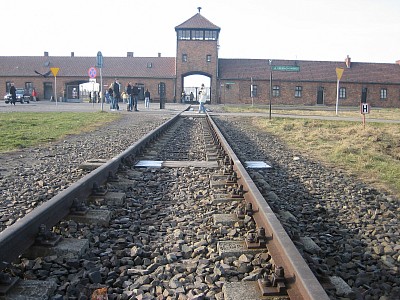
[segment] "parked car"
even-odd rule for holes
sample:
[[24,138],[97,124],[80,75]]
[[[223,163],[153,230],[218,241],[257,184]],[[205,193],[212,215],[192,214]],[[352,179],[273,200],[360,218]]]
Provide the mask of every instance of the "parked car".
[[[21,103],[21,104],[25,102],[28,103],[30,102],[30,95],[22,88],[16,88],[16,101]],[[10,93],[8,93],[4,96],[5,100],[5,103],[11,103],[12,101],[12,97]]]

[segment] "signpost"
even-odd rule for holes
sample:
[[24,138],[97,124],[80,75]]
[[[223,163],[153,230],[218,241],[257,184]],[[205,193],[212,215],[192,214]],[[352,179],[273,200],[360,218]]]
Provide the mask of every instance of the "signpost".
[[344,69],[342,68],[336,68],[337,80],[337,89],[336,106],[336,115],[338,115],[339,96],[339,83],[344,71]]
[[298,66],[289,66],[284,65],[280,66],[271,66],[272,71],[277,71],[294,72],[298,72],[300,71],[300,67]]
[[96,66],[99,68],[100,72],[100,90],[101,106],[102,112],[103,110],[103,85],[102,74],[103,62],[104,60],[101,51],[98,51],[97,55],[97,59],[96,62],[97,62]]
[[361,103],[360,108],[360,113],[362,114],[363,118],[363,128],[365,129],[366,118],[365,117],[366,114],[369,114],[370,110],[369,104],[367,103]]
[[51,68],[50,69],[54,77],[55,81],[54,95],[56,103],[56,107],[58,105],[57,98],[57,83],[56,79],[59,69],[60,68],[53,67]]
[[271,119],[272,107],[272,80],[273,76],[272,75],[272,71],[294,72],[300,72],[300,66],[282,65],[280,65],[272,66],[272,60],[269,60],[270,70],[270,94],[269,113],[269,119]]

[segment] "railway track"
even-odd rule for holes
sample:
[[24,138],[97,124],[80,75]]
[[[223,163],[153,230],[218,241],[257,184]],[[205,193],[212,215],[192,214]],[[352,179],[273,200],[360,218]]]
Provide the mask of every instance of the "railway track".
[[219,131],[213,120],[204,115],[180,114],[145,136],[122,153],[97,168],[83,178],[0,233],[0,256],[2,275],[1,293],[4,300],[30,293],[38,293],[37,299],[89,299],[93,293],[107,291],[108,299],[328,299],[327,294],[312,273],[248,174],[245,168]]

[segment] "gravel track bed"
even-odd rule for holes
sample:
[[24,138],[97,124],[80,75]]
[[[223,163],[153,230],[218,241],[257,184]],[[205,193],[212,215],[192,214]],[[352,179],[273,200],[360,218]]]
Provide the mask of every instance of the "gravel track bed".
[[[251,118],[229,117],[220,117],[216,120],[232,146],[242,161],[262,160],[271,162],[274,169],[249,172],[263,194],[319,280],[324,283],[329,276],[341,277],[352,288],[342,297],[364,299],[400,299],[400,278],[399,274],[400,256],[399,201],[336,169],[324,166],[302,154],[289,149],[277,138],[267,133],[258,131],[252,124]],[[308,247],[304,238],[311,238],[318,247]],[[338,296],[330,292],[330,296],[334,299]]]
[[[33,259],[23,258],[19,264],[15,264],[10,268],[13,274],[32,280],[45,280],[56,283],[57,287],[51,299],[89,299],[94,290],[104,287],[108,289],[108,299],[180,299],[223,299],[223,283],[245,280],[255,280],[273,268],[273,262],[267,252],[222,258],[218,253],[217,242],[221,240],[243,240],[249,231],[255,232],[255,225],[251,217],[246,216],[242,222],[231,225],[214,224],[213,215],[223,213],[234,213],[239,204],[235,202],[213,205],[210,184],[212,174],[219,173],[216,169],[187,167],[183,168],[130,168],[119,175],[120,179],[132,179],[132,185],[121,188],[118,182],[107,184],[109,192],[123,192],[126,196],[123,205],[110,205],[99,199],[90,205],[91,208],[111,210],[113,216],[109,226],[88,225],[71,221],[62,221],[54,230],[65,238],[87,238],[90,243],[90,249],[81,258],[50,256]],[[181,137],[170,140],[164,144],[163,149],[175,149],[178,142],[186,141],[191,145],[190,156],[193,160],[203,159],[205,142],[202,133],[202,120],[186,118],[177,129],[175,136]],[[158,159],[164,159],[170,157],[168,151],[160,151]],[[153,152],[155,147],[148,147],[149,152]],[[173,157],[179,160],[179,155]]]
[[0,154],[0,231],[14,223],[40,204],[50,199],[59,192],[67,188],[88,173],[79,169],[80,164],[91,159],[110,159],[121,152],[148,132],[165,122],[168,116],[154,114],[150,117],[144,114],[124,115],[121,119],[93,132],[85,134],[70,136],[59,142],[55,142],[48,145],[25,149],[15,152]]
[[[221,299],[221,289],[225,281],[253,280],[260,276],[260,268],[271,265],[269,256],[259,256],[221,259],[216,253],[216,241],[220,239],[243,239],[244,233],[255,228],[250,219],[241,227],[214,226],[211,221],[213,213],[234,211],[234,204],[212,207],[209,202],[210,196],[208,185],[212,170],[181,168],[167,171],[151,170],[130,173],[131,179],[146,180],[127,192],[126,207],[115,208],[110,228],[86,226],[69,221],[62,222],[57,230],[66,237],[87,237],[93,250],[80,259],[52,257],[24,261],[12,271],[31,279],[50,279],[57,283],[57,295],[51,299],[87,299],[94,288],[105,285],[111,287],[109,299]],[[276,138],[255,129],[249,117],[216,117],[218,122],[242,160],[267,160],[275,167],[270,170],[250,171],[251,175],[318,278],[324,283],[329,276],[342,277],[352,289],[345,294],[339,294],[328,287],[327,291],[332,299],[354,298],[363,299],[399,299],[400,291],[399,267],[400,258],[398,201],[339,171],[324,166],[288,149]],[[0,226],[1,230],[84,175],[77,167],[83,162],[95,158],[111,158],[164,121],[168,117],[155,115],[153,119],[137,114],[134,119],[128,115],[104,129],[88,134],[70,137],[46,147],[39,147],[1,155],[0,184]],[[311,238],[320,248],[307,249],[303,237]],[[195,130],[189,138],[197,137]]]

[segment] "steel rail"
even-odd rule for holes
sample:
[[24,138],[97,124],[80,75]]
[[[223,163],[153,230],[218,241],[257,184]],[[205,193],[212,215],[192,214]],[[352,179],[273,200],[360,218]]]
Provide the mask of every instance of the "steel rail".
[[244,195],[245,201],[252,203],[253,208],[256,212],[252,215],[258,227],[264,227],[269,238],[267,245],[268,250],[276,264],[283,267],[285,271],[285,277],[287,280],[289,299],[299,299],[330,300],[325,291],[312,272],[288,235],[280,222],[250,177],[248,173],[234,152],[214,121],[209,115],[209,122],[220,142],[222,147],[233,162],[233,168],[236,172],[238,176],[238,183],[243,185],[245,193]]
[[125,151],[114,157],[107,162],[83,177],[79,180],[49,200],[39,206],[22,218],[1,232],[0,233],[0,272],[10,263],[16,260],[25,251],[34,244],[37,235],[40,227],[43,223],[47,228],[51,228],[69,214],[73,201],[77,198],[86,200],[93,190],[95,184],[101,186],[106,181],[110,174],[115,174],[123,163],[127,160],[133,158],[150,142],[177,121],[181,114],[181,112],[176,115],[155,129],[151,131],[129,147]]

